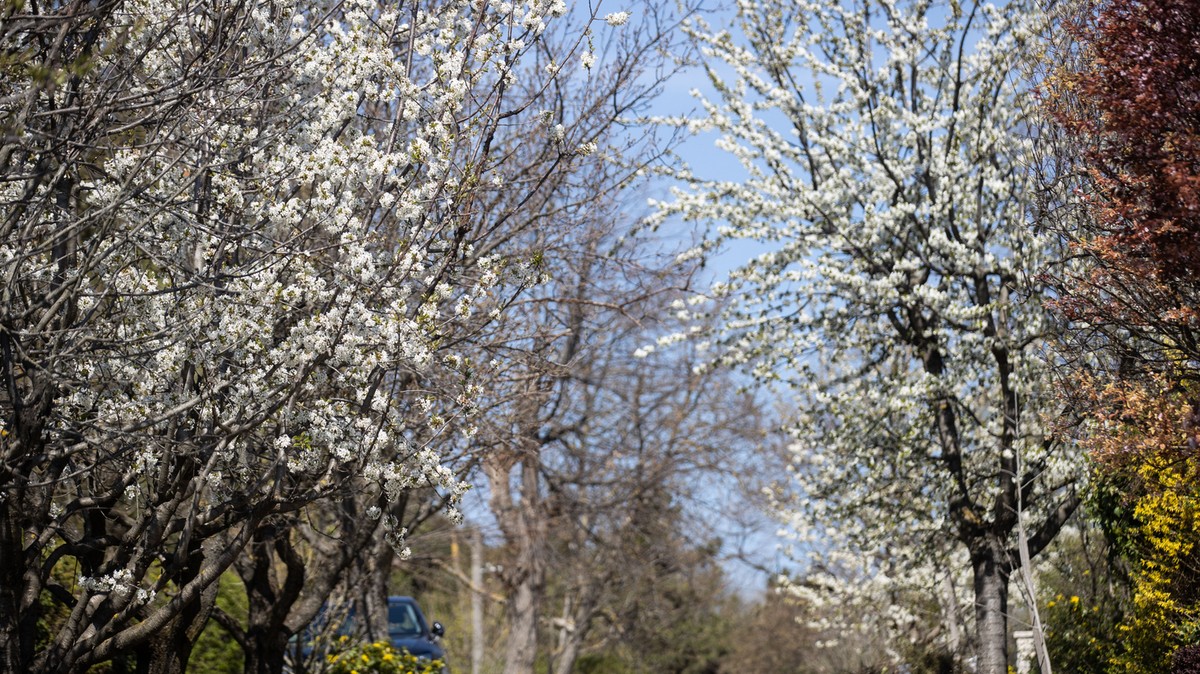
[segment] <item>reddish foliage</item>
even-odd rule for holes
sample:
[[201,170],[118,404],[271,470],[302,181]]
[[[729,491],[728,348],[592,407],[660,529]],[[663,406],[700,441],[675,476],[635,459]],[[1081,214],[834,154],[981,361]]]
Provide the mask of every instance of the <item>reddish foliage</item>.
[[1068,25],[1077,46],[1043,88],[1047,108],[1071,140],[1089,213],[1069,236],[1076,242],[1076,251],[1092,260],[1087,272],[1062,279],[1057,307],[1064,317],[1087,330],[1078,337],[1087,349],[1105,355],[1119,378],[1161,375],[1169,371],[1182,380],[1200,380],[1200,132],[1200,0],[1084,0],[1081,15]]
[[1054,112],[1061,123],[1085,142],[1084,158],[1091,176],[1093,214],[1098,236],[1092,243],[1098,255],[1130,264],[1136,261],[1142,272],[1161,282],[1200,279],[1200,29],[1200,3],[1196,0],[1108,0],[1088,20],[1075,23],[1072,29],[1084,48],[1085,66],[1062,76],[1059,84],[1078,105],[1060,106]]

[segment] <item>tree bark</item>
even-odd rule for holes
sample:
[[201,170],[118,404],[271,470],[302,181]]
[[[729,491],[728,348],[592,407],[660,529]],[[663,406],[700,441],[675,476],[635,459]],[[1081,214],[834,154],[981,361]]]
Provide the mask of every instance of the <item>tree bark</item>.
[[[391,550],[377,535],[380,523],[360,518],[356,497],[350,496],[339,505],[327,504],[327,508],[342,507],[343,515],[340,528],[341,538],[323,547],[303,540],[303,534],[310,525],[285,517],[260,528],[246,554],[236,567],[246,589],[248,600],[247,625],[243,648],[245,654],[244,671],[255,674],[279,674],[284,668],[290,636],[301,632],[319,614],[335,587],[344,582],[357,560],[365,571],[357,590],[347,592],[359,604],[360,616],[366,616],[365,625],[374,626],[371,639],[379,638],[386,633],[386,603],[382,609],[377,606],[378,601],[386,601],[386,581],[391,559]],[[380,597],[376,602],[362,603],[363,596]],[[376,582],[381,574],[383,586]]]
[[521,462],[522,493],[519,503],[514,504],[507,488],[507,471],[491,480],[494,502],[498,491],[504,495],[500,500],[504,505],[492,509],[500,516],[501,527],[514,550],[513,568],[505,570],[504,578],[512,597],[506,606],[509,629],[509,636],[506,646],[504,674],[532,674],[536,659],[538,643],[538,622],[545,584],[545,524],[539,494],[536,452]]
[[526,578],[515,587],[516,591],[508,608],[510,633],[506,649],[504,674],[532,674],[538,645],[537,625],[541,600],[541,583],[530,575],[526,568]]
[[571,620],[570,625],[564,626],[553,669],[554,674],[571,674],[584,642],[588,635],[597,607],[602,580],[585,588],[577,599],[577,607],[563,618]]
[[481,529],[477,526],[473,530],[471,536],[471,579],[472,583],[471,592],[472,638],[471,674],[481,674],[484,651],[483,598],[483,545]]
[[[25,633],[21,597],[21,591],[24,586],[22,572],[26,566],[23,558],[22,541],[23,531],[8,501],[0,501],[0,671],[13,672],[23,671],[29,658],[32,641]],[[13,489],[7,496],[10,500],[19,492]]]
[[972,563],[974,578],[976,629],[978,640],[978,674],[1008,674],[1007,628],[1009,578],[1011,571],[1008,563],[1003,557],[1004,550],[992,543],[979,551],[972,551]]
[[347,570],[359,575],[354,594],[360,626],[371,641],[388,638],[388,607],[389,583],[393,564],[396,556],[390,544],[381,538],[376,538],[367,549],[357,569],[351,568]]
[[193,648],[215,605],[219,583],[213,583],[182,611],[157,634],[137,649],[137,674],[185,674]]
[[[247,624],[244,651],[244,671],[250,674],[279,674],[283,669],[288,640],[292,634],[286,624],[287,618],[298,598],[306,579],[305,566],[291,546],[287,529],[281,521],[261,527],[256,533],[238,570],[245,586],[248,600]],[[273,576],[283,576],[282,583],[276,582]],[[277,568],[279,560],[283,561],[282,568]]]

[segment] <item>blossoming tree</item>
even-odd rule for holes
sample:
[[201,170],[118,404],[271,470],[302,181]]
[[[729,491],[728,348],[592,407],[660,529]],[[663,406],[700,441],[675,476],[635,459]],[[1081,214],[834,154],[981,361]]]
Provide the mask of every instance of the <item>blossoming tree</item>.
[[[459,310],[455,295],[441,300],[454,317],[438,327],[442,366],[410,375],[409,386],[422,394],[396,404],[430,406],[426,411],[411,409],[410,417],[441,415],[449,424],[411,425],[408,440],[434,449],[459,476],[479,485],[484,476],[471,474],[492,450],[475,442],[475,429],[494,423],[503,415],[491,403],[527,393],[525,386],[506,377],[506,371],[543,343],[532,336],[545,328],[521,308],[542,295],[577,257],[595,258],[593,222],[604,220],[610,230],[617,221],[615,192],[628,182],[655,145],[647,136],[613,133],[631,109],[644,104],[669,70],[648,75],[663,58],[652,55],[670,34],[664,27],[674,13],[650,13],[627,27],[628,13],[611,12],[601,17],[598,7],[556,20],[537,36],[537,49],[512,67],[508,84],[488,98],[503,122],[488,130],[482,152],[494,159],[487,184],[469,191],[459,208],[471,214],[458,222],[454,233],[460,252],[455,286],[480,273],[493,274],[495,283],[487,298]],[[248,621],[214,611],[215,618],[243,646],[249,671],[259,662],[282,660],[288,636],[311,618],[323,603],[352,604],[369,637],[382,638],[387,631],[386,588],[393,575],[394,551],[376,532],[386,521],[414,533],[454,492],[422,490],[402,495],[388,507],[373,511],[359,494],[345,493],[288,516],[286,524],[262,528],[236,566],[250,597]],[[510,661],[517,672],[532,668],[533,651],[522,644],[534,643],[539,626],[536,601],[508,603]],[[514,579],[511,595],[529,596],[543,581],[514,560],[505,576]],[[466,409],[441,409],[444,398],[464,394]],[[491,81],[483,79],[467,94],[485,96]],[[310,657],[318,662],[323,655],[315,650]],[[521,498],[523,508],[537,501]]]
[[1050,326],[1030,276],[1041,267],[1051,244],[1025,225],[1027,183],[1020,163],[1027,108],[1013,67],[1038,18],[1037,3],[928,2],[924,0],[748,1],[738,2],[737,35],[697,22],[692,32],[705,52],[714,95],[703,99],[705,118],[673,121],[719,134],[718,146],[740,165],[744,180],[719,180],[685,171],[675,174],[688,182],[657,215],[713,224],[707,249],[747,240],[769,249],[734,270],[715,292],[735,298],[714,341],[721,361],[745,366],[763,381],[785,383],[793,393],[794,497],[780,496],[781,513],[811,562],[808,580],[793,587],[811,601],[873,602],[881,628],[896,634],[915,620],[895,598],[905,590],[940,599],[944,616],[943,649],[970,653],[959,619],[973,617],[977,672],[1005,673],[1010,576],[1020,568],[1022,531],[1032,556],[1053,539],[1077,505],[1073,452],[1045,429],[1048,378],[1038,350]]
[[[217,579],[274,519],[350,490],[375,514],[413,488],[436,488],[453,500],[463,489],[428,442],[475,390],[422,392],[419,381],[448,366],[446,333],[498,284],[494,259],[470,254],[465,237],[479,194],[508,191],[502,160],[490,151],[498,127],[516,123],[500,100],[538,37],[566,5],[553,0],[376,4],[367,0],[221,3],[83,0],[40,7],[13,2],[4,7],[0,168],[0,380],[0,670],[75,671],[130,652],[150,671],[182,671],[195,636],[212,611]],[[402,550],[404,530],[383,518],[388,537]]]

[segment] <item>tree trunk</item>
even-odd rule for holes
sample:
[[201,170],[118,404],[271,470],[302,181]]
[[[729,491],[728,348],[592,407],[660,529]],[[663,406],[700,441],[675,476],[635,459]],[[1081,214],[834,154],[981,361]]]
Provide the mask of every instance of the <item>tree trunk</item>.
[[279,674],[283,669],[288,642],[291,632],[287,629],[286,620],[297,599],[306,579],[306,568],[288,539],[288,523],[280,521],[259,527],[238,568],[247,594],[248,605],[244,652],[244,671],[248,674]]
[[563,641],[562,649],[554,666],[554,674],[571,674],[574,670],[574,664],[578,657],[582,639],[574,634],[567,634]]
[[[386,602],[386,583],[392,557],[391,549],[376,534],[381,524],[361,516],[357,495],[351,495],[338,504],[328,503],[315,506],[329,511],[340,507],[340,537],[332,538],[324,545],[314,544],[311,538],[306,542],[304,532],[313,527],[294,517],[281,517],[259,528],[245,554],[235,567],[244,584],[248,599],[247,626],[244,633],[244,671],[250,674],[278,674],[283,669],[287,656],[290,637],[303,631],[322,610],[334,588],[346,583],[348,597],[359,605],[360,616],[371,616],[363,624],[375,626],[372,639],[386,635],[386,603],[380,609],[379,602]],[[358,568],[366,575],[348,578]],[[363,596],[379,599],[363,603]],[[378,549],[370,548],[373,541]]]
[[477,526],[472,530],[471,541],[471,579],[472,583],[471,594],[472,638],[471,674],[481,674],[484,651],[483,598],[483,546],[481,529]]
[[390,544],[382,538],[377,538],[366,550],[359,568],[349,570],[359,574],[354,594],[360,628],[364,630],[366,638],[373,641],[388,638],[388,607],[389,583],[395,554]]
[[[23,587],[22,571],[25,567],[22,544],[23,531],[10,507],[9,500],[0,501],[0,671],[17,672],[25,670],[24,663],[28,662],[27,653],[32,644],[23,632],[22,610],[21,591]],[[7,495],[11,500],[18,491],[13,490]]]
[[185,609],[153,638],[137,649],[137,674],[184,674],[197,638],[205,623],[215,601],[215,583],[210,597],[203,596]]
[[553,674],[569,674],[573,672],[584,641],[588,635],[598,603],[601,586],[607,579],[601,580],[597,579],[595,583],[586,587],[578,598],[575,610],[569,615],[564,615],[564,619],[569,619],[571,623],[563,628],[557,655],[554,661]]
[[[151,638],[136,648],[138,674],[185,674],[191,653],[215,606],[220,582],[214,582],[208,586],[192,601],[181,609],[179,613]],[[213,548],[218,544],[211,540],[202,545],[188,548],[190,561],[185,572],[178,580],[179,587],[191,582],[200,574],[206,559],[214,555]]]
[[536,658],[538,642],[538,621],[545,581],[545,551],[546,523],[539,492],[538,459],[536,453],[531,453],[520,462],[521,478],[521,499],[514,503],[509,478],[510,467],[494,459],[485,465],[492,491],[491,508],[503,533],[512,556],[511,566],[501,574],[509,599],[505,609],[509,633],[506,645],[504,674],[532,674]]
[[532,674],[536,658],[538,641],[537,636],[537,627],[540,599],[541,584],[528,577],[525,581],[518,583],[508,607],[510,633],[506,649],[504,674]]
[[245,670],[248,674],[278,674],[283,671],[289,636],[284,630],[273,630],[255,629],[247,632],[247,645],[244,664]]
[[538,640],[538,624],[545,583],[545,552],[546,526],[540,500],[536,457],[522,463],[522,496],[518,511],[518,530],[522,533],[515,542],[517,546],[515,577],[512,598],[508,606],[510,632],[504,674],[532,674],[537,654]]
[[977,674],[1008,674],[1007,646],[1007,611],[1009,574],[1008,563],[1002,558],[1003,550],[998,550],[996,545],[989,545],[985,550],[972,554],[974,581],[976,627],[978,646]]

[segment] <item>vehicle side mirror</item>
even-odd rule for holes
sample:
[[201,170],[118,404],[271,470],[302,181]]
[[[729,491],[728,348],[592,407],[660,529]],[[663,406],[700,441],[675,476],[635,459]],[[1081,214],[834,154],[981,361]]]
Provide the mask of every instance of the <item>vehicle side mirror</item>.
[[431,633],[436,637],[440,637],[444,636],[445,630],[444,626],[440,622],[434,621],[431,626]]

